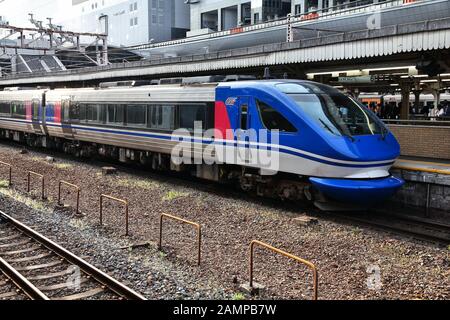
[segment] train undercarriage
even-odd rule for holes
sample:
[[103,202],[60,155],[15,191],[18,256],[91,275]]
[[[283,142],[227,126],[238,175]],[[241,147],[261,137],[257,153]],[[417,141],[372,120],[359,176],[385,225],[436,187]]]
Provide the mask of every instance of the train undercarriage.
[[301,177],[293,175],[280,173],[268,176],[261,175],[259,169],[223,164],[216,164],[210,165],[206,164],[176,165],[171,160],[171,155],[155,152],[127,149],[121,148],[116,146],[85,142],[56,137],[47,136],[4,129],[0,129],[0,138],[26,145],[33,148],[43,148],[68,154],[78,158],[99,158],[117,161],[121,163],[135,163],[156,171],[170,171],[193,176],[197,178],[220,183],[237,185],[242,191],[262,197],[267,198],[280,199],[284,201],[297,201],[312,202],[317,200],[324,201],[323,196],[319,193],[314,191],[311,184],[306,177]]

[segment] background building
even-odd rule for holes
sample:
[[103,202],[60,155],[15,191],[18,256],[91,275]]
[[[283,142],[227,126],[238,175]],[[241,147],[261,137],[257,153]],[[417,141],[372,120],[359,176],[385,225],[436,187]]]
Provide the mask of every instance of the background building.
[[218,31],[228,30],[236,27],[263,22],[285,17],[290,13],[296,15],[305,14],[316,11],[341,10],[357,6],[386,1],[386,0],[365,1],[359,0],[188,0],[191,6],[191,36],[203,33]]
[[178,0],[72,0],[73,10],[72,14],[75,18],[63,24],[66,29],[80,30],[86,32],[104,32],[104,24],[99,21],[100,17],[107,17],[108,25],[109,43],[113,45],[122,46],[128,46],[137,45],[150,42],[157,42],[186,37],[186,33],[189,29],[189,6],[182,1]]
[[291,0],[237,0],[190,0],[191,8],[191,31],[195,32],[202,29],[216,31],[227,30],[240,25],[247,25],[286,16],[291,10]]

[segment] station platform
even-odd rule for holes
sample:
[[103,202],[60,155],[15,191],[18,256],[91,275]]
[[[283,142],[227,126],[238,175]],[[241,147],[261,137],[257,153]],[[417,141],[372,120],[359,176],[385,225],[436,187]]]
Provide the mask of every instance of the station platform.
[[444,212],[450,213],[450,160],[433,159],[410,157],[400,157],[393,167],[391,173],[395,176],[403,179],[406,183],[404,187],[394,197],[393,201],[407,206],[412,205],[418,207],[425,207],[427,212],[434,209]]
[[450,161],[421,158],[404,157],[400,157],[394,165],[392,169],[403,170],[421,172],[438,174],[443,175],[450,175]]

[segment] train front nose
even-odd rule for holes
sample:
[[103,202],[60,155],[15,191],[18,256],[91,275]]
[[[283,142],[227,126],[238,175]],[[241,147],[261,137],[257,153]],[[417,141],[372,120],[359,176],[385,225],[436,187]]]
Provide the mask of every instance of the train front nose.
[[352,204],[366,207],[370,207],[382,203],[390,198],[403,186],[405,182],[402,179],[392,176],[385,178],[363,180],[343,179],[309,178],[315,188],[328,198],[334,201],[347,204]]

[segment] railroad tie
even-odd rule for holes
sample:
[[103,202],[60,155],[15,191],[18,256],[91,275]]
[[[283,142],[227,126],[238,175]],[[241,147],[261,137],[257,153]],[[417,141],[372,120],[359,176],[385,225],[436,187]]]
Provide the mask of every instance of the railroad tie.
[[97,288],[81,293],[64,297],[60,298],[55,298],[55,300],[66,301],[76,300],[80,300],[88,298],[96,295],[104,291],[104,289],[102,288]]

